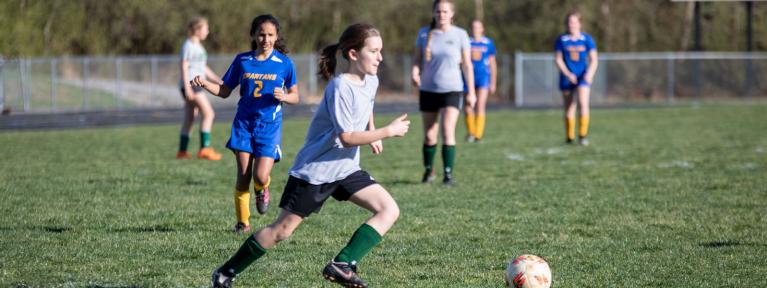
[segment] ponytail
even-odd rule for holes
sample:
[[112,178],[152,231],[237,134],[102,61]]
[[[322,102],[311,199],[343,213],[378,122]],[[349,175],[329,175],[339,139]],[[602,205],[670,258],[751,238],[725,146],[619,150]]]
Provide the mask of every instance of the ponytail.
[[322,49],[319,61],[319,70],[318,74],[322,76],[326,81],[331,79],[335,75],[336,61],[336,54],[339,47],[338,43],[331,45],[327,46]]

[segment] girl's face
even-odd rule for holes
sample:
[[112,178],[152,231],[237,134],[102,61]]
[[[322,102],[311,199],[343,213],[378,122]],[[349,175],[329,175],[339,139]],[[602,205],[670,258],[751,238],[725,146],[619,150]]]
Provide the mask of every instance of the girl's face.
[[195,31],[194,36],[198,37],[201,40],[205,40],[209,34],[209,27],[207,23],[204,23]]
[[437,25],[442,27],[447,26],[452,24],[452,19],[454,15],[453,7],[452,3],[442,2],[438,3],[433,12],[433,16]]
[[484,28],[482,23],[479,21],[473,21],[472,24],[471,31],[472,29],[472,34],[474,37],[478,37],[482,36],[484,32]]
[[581,30],[581,23],[579,17],[575,15],[572,15],[568,17],[567,25],[568,27],[568,31],[572,34],[579,33]]
[[278,38],[277,30],[275,25],[269,22],[264,22],[266,23],[261,24],[255,36],[259,48],[264,51],[270,51],[273,49],[274,45]]
[[366,38],[364,45],[359,51],[353,50],[351,54],[352,65],[354,65],[356,70],[360,71],[368,75],[376,75],[378,70],[379,64],[383,61],[382,52],[382,38],[379,36],[374,36]]

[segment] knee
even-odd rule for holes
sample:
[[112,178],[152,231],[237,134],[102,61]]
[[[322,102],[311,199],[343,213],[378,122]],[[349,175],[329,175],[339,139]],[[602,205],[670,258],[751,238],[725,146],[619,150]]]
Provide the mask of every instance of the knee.
[[280,242],[286,240],[293,234],[293,230],[288,228],[281,225],[277,225],[274,227],[274,239],[276,242]]
[[392,203],[383,207],[377,214],[378,214],[388,221],[387,222],[393,223],[399,218],[400,214],[400,210],[397,204],[396,203]]
[[254,181],[262,185],[266,185],[269,180],[269,173],[259,171],[259,172],[255,174]]

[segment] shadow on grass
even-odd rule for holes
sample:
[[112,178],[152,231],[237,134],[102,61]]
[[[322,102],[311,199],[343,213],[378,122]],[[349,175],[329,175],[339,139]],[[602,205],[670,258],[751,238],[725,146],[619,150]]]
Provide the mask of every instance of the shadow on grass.
[[141,286],[136,285],[119,285],[99,284],[95,284],[93,285],[85,286],[83,287],[90,288],[137,288]]
[[119,232],[142,233],[150,233],[159,232],[164,233],[171,232],[175,232],[178,230],[176,229],[165,226],[150,226],[148,227],[129,227],[125,228],[113,229],[114,232]]
[[699,245],[706,248],[719,248],[739,246],[763,246],[767,247],[767,244],[753,243],[743,242],[736,240],[726,239],[728,240],[722,240],[703,243]]

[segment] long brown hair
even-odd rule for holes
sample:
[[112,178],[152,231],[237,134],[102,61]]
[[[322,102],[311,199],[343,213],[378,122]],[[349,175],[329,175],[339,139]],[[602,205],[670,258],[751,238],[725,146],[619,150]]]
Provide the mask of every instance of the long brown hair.
[[[285,41],[280,30],[280,25],[278,19],[274,16],[270,14],[265,14],[257,16],[253,19],[250,31],[250,36],[252,37],[256,35],[260,29],[261,25],[265,23],[270,23],[274,25],[276,29],[277,33],[277,39],[274,44],[274,48],[281,53],[287,55],[289,51],[286,46]],[[258,50],[258,41],[255,39],[251,39],[251,50]]]
[[[432,15],[428,33],[426,44],[424,51],[424,57],[426,61],[431,61],[431,50],[430,48],[432,36],[432,32],[436,27],[436,18]],[[432,7],[432,13],[437,7],[440,3],[449,3],[455,10],[455,3],[451,0],[434,0]]]
[[203,25],[208,24],[208,22],[206,18],[199,16],[195,17],[193,17],[187,24],[187,32],[190,36],[200,29]]
[[327,46],[322,49],[318,65],[319,65],[319,74],[326,80],[328,80],[334,76],[336,65],[336,53],[340,50],[344,59],[349,60],[348,52],[353,49],[358,50],[358,51],[364,47],[366,38],[380,36],[380,32],[373,25],[365,23],[357,23],[351,25],[345,29],[337,43]]

